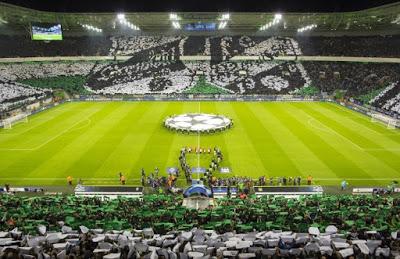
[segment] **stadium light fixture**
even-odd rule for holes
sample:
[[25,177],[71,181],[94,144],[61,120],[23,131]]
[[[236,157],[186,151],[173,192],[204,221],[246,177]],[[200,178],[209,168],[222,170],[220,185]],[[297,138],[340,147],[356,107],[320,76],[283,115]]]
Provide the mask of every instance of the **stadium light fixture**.
[[174,29],[180,29],[181,27],[181,26],[179,22],[180,18],[176,13],[170,13],[169,18],[172,22],[172,27],[173,25]]
[[229,13],[226,13],[222,14],[221,18],[218,20],[226,21],[230,19],[230,14]]
[[137,25],[133,24],[127,20],[124,14],[121,13],[117,15],[117,16],[119,23],[133,30],[140,30],[140,29]]
[[103,30],[97,27],[91,25],[85,24],[81,24],[79,23],[82,27],[90,31],[92,31],[96,32],[101,33]]
[[225,13],[221,15],[221,18],[217,19],[220,21],[218,25],[218,29],[224,29],[227,25],[229,18],[230,20],[230,15],[229,13]]
[[175,13],[170,13],[169,18],[169,19],[173,21],[177,21],[180,20],[179,16]]
[[121,13],[117,14],[118,21],[119,20],[125,20],[125,14]]
[[224,29],[226,27],[227,23],[226,21],[223,21],[219,23],[218,28],[219,29]]
[[0,24],[7,24],[8,22],[2,18],[0,16]]
[[266,30],[272,27],[273,26],[277,25],[282,19],[282,14],[278,13],[274,15],[274,19],[268,23],[260,27],[260,30]]
[[175,29],[180,29],[181,27],[179,22],[175,21],[173,21],[172,24]]
[[310,25],[309,25],[302,27],[297,30],[297,32],[300,32],[301,33],[305,31],[309,31],[317,27],[317,24],[312,24]]

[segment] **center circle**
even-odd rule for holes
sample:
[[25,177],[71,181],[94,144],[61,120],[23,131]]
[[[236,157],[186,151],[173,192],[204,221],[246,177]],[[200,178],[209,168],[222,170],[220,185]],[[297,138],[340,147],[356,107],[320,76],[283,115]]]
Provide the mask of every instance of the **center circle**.
[[213,114],[197,113],[185,113],[187,114],[174,115],[167,118],[164,122],[164,126],[171,130],[174,130],[180,132],[185,132],[208,133],[212,133],[222,131],[231,127],[233,123],[231,119],[227,118],[226,116]]

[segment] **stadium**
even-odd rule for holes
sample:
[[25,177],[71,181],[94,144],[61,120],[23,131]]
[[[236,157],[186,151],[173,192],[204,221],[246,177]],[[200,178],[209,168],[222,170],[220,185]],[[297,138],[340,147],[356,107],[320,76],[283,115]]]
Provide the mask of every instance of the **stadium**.
[[180,3],[181,8],[168,2],[150,1],[141,3],[120,5],[120,1],[99,1],[95,7],[79,1],[62,1],[49,4],[7,0],[0,3],[0,186],[0,258],[149,258],[153,259],[222,258],[400,258],[400,70],[400,2],[381,1],[352,4],[340,0],[310,5],[300,0],[294,7],[286,0],[277,5],[240,1],[230,4],[207,1],[201,6]]

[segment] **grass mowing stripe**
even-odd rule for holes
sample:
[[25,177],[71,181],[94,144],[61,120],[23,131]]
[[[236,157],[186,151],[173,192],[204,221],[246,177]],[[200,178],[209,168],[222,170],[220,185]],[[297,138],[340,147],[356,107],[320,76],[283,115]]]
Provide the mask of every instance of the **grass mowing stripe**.
[[[26,152],[9,152],[8,156],[13,157],[10,159],[11,163],[2,164],[0,171],[15,176],[27,176],[38,167],[45,163],[55,154],[60,151],[59,147],[65,143],[69,142],[72,139],[64,140],[65,136],[59,136],[59,137],[48,143],[39,149]],[[80,115],[86,116],[96,112],[97,108],[93,106],[89,106],[81,111]],[[74,118],[75,121],[82,118],[79,115]],[[49,137],[46,132],[42,132],[43,136]],[[16,156],[12,154],[24,154],[21,156]]]
[[[115,111],[109,115],[113,118],[113,124],[104,124],[108,121],[99,120],[94,124],[95,128],[91,131],[86,132],[82,137],[88,139],[88,149],[81,155],[80,159],[82,159],[84,164],[85,161],[97,159],[97,163],[95,167],[91,167],[88,177],[102,177],[102,175],[99,171],[114,153],[118,145],[126,135],[125,125],[127,128],[131,119],[130,115],[137,114],[137,103],[122,103]],[[107,171],[108,175],[112,172],[118,170],[119,161],[116,158],[113,170]],[[100,155],[95,156],[92,150],[96,149],[94,152],[98,152]],[[93,135],[98,135],[99,136],[93,139]],[[78,141],[75,145],[79,145]],[[75,162],[79,162],[77,159]],[[65,177],[65,172],[63,176]],[[117,118],[113,117],[117,116]]]
[[[35,114],[28,116],[28,123],[18,123],[12,126],[11,130],[0,128],[0,143],[13,137],[21,135],[37,127],[38,127],[47,122],[54,119],[59,116],[68,111],[67,107],[68,103],[63,104],[59,105],[50,109],[45,110]],[[47,116],[48,112],[51,114]]]
[[[358,130],[356,131],[365,135],[371,136],[371,140],[376,142],[379,141],[378,144],[381,142],[386,142],[396,148],[400,150],[400,131],[397,129],[393,129],[383,128],[381,123],[372,122],[370,119],[366,121],[367,116],[358,113],[336,104],[329,103],[325,103],[321,105],[321,109],[325,110],[334,116],[339,116],[343,122],[346,122],[346,126],[350,124],[354,127],[351,127]],[[364,120],[358,119],[357,120],[358,116],[362,116]],[[347,116],[343,116],[343,112],[350,114]],[[343,110],[346,109],[347,111]]]
[[[93,174],[93,178],[103,177],[108,176],[111,174],[116,176],[121,169],[121,157],[118,156],[118,146],[122,145],[125,137],[131,134],[131,130],[135,124],[137,119],[141,117],[146,110],[147,106],[143,107],[139,113],[138,110],[138,102],[133,104],[129,104],[129,111],[125,113],[124,117],[120,120],[114,125],[109,133],[105,134],[102,139],[103,143],[109,143],[104,146],[104,153],[107,153],[102,161],[101,165],[98,166],[96,172],[95,170]],[[123,145],[124,149],[123,152],[129,152],[129,145]],[[128,158],[126,162],[130,161]],[[112,149],[109,147],[112,146]]]
[[[179,150],[183,145],[198,144],[196,135],[174,134],[163,127],[162,122],[167,115],[181,112],[198,111],[198,102],[142,102],[138,103],[108,102],[86,102],[65,104],[33,116],[27,124],[18,124],[10,130],[0,132],[0,141],[7,142],[7,138],[15,138],[10,144],[15,145],[43,143],[72,126],[72,128],[37,150],[15,152],[0,151],[0,182],[3,178],[7,183],[24,185],[65,184],[65,178],[69,173],[76,179],[80,177],[87,179],[86,183],[105,184],[118,184],[117,171],[126,170],[128,178],[137,182],[140,177],[140,167],[145,167],[147,173],[159,165],[161,174],[165,174],[164,166],[173,166],[176,162]],[[315,113],[310,107],[316,107],[329,118],[341,121],[352,131],[373,142],[382,140],[379,144],[386,148],[395,146],[394,140],[399,136],[380,125],[371,123],[362,116],[330,103],[303,103],[294,105],[290,103],[201,102],[201,111],[222,114],[234,119],[235,127],[222,133],[201,136],[201,144],[207,146],[220,146],[226,159],[222,163],[231,167],[233,174],[255,178],[262,175],[280,176],[292,174],[293,165],[286,166],[288,162],[297,163],[298,170],[303,173],[316,167],[313,177],[324,184],[337,184],[345,177],[351,184],[366,185],[387,184],[392,179],[399,177],[399,171],[386,165],[381,158],[386,154],[376,151],[374,156],[352,144],[353,134],[348,135],[348,140],[330,127],[318,122]],[[201,159],[202,166],[207,166],[207,159],[204,155]],[[391,157],[386,160],[395,166],[398,162]],[[388,133],[393,134],[387,142],[383,141]],[[136,106],[130,115],[126,114],[132,106]],[[85,119],[85,115],[90,117],[91,122],[79,120]],[[304,155],[304,164],[298,165],[302,159],[300,155]],[[314,120],[314,125],[309,124],[307,120]],[[303,110],[308,108],[313,116]],[[49,130],[42,126],[47,123]],[[215,174],[224,177],[230,175]],[[100,156],[95,150],[99,149]]]
[[93,177],[98,169],[102,164],[109,156],[115,147],[114,145],[119,139],[123,137],[118,134],[114,134],[117,129],[123,126],[123,122],[128,118],[130,113],[135,112],[134,105],[127,103],[118,103],[119,105],[113,109],[111,113],[106,117],[108,123],[104,130],[98,131],[92,136],[96,141],[91,143],[92,145],[88,146],[85,151],[80,157],[65,173],[71,174],[75,174],[79,172],[85,172],[85,175],[89,178]]
[[270,134],[268,130],[262,124],[259,119],[249,108],[247,103],[238,103],[234,107],[234,109],[239,116],[240,117],[240,121],[249,133],[251,141],[252,141],[262,160],[266,167],[271,171],[273,175],[298,175],[301,173],[299,171],[287,155],[286,155],[277,142]]
[[338,108],[336,109],[344,112],[348,114],[351,119],[357,122],[365,127],[370,129],[370,130],[381,134],[388,137],[397,142],[400,142],[400,130],[398,129],[388,129],[383,123],[377,122],[372,122],[370,117],[366,115],[360,113],[349,109],[338,104],[332,103],[328,103],[326,104]]
[[[82,131],[76,131],[71,138],[73,139],[61,147],[59,145],[55,155],[51,155],[50,162],[43,170],[46,168],[50,171],[53,163],[57,169],[56,173],[59,178],[64,178],[68,175],[78,178],[90,173],[85,167],[80,168],[74,167],[79,161],[88,149],[94,145],[98,139],[109,127],[113,111],[114,112],[118,112],[119,103],[110,103],[106,105],[101,105],[101,110],[91,116],[90,119],[92,122],[87,128],[83,128]],[[32,176],[40,175],[40,171],[38,170],[32,173]],[[96,103],[92,104],[96,106]],[[95,157],[91,158],[95,160]]]
[[[364,178],[372,178],[364,170],[351,160],[350,160],[341,152],[342,148],[347,148],[343,144],[342,146],[334,145],[335,140],[326,136],[323,132],[317,131],[309,126],[307,122],[308,118],[301,109],[297,109],[294,107],[289,107],[287,104],[282,106],[282,107],[279,111],[280,116],[285,123],[292,132],[294,134],[298,136],[313,152],[322,161],[338,176],[338,179],[349,178],[353,176]],[[314,178],[318,178],[315,174]],[[289,123],[293,126],[288,125]],[[316,172],[317,176],[318,172]]]
[[[107,116],[112,110],[108,107],[95,105],[96,112],[87,117],[87,120],[91,122],[84,127],[80,127],[76,130],[68,132],[62,136],[63,139],[61,143],[54,145],[58,148],[46,151],[48,155],[46,161],[29,173],[29,177],[40,177],[45,172],[53,172],[64,179],[66,178],[67,173],[64,173],[72,163],[80,158],[80,152],[84,151],[86,146],[90,146],[90,141],[96,140],[91,133],[88,138],[88,132],[97,132],[98,128],[96,127],[101,119]],[[83,113],[79,113],[79,116],[82,117]],[[63,179],[62,183],[66,183]],[[76,174],[74,177],[78,177]]]
[[222,133],[222,136],[227,144],[226,149],[221,152],[225,153],[229,153],[229,162],[233,175],[245,175],[254,178],[265,174],[272,175],[272,172],[266,167],[260,154],[255,145],[251,140],[251,136],[242,123],[240,123],[240,116],[236,112],[234,108],[238,104],[234,102],[219,102],[217,106],[217,110],[219,114],[223,114],[233,119],[234,125],[231,129]]
[[[188,146],[194,147],[193,146],[197,145],[198,138],[197,134],[187,134],[177,133],[173,131],[170,131],[172,141],[169,149],[167,161],[167,167],[178,167],[181,172],[180,177],[177,179],[181,182],[184,183],[186,180],[185,176],[180,167],[178,158],[179,158],[181,148]],[[199,108],[198,102],[183,102],[181,110],[185,113],[197,113]],[[164,170],[161,174],[167,174]],[[193,167],[195,165],[192,163]],[[196,162],[197,164],[197,159]]]
[[[36,144],[46,141],[42,139],[47,139],[56,134],[65,127],[69,127],[71,123],[68,119],[74,119],[76,115],[73,110],[64,107],[65,111],[58,116],[52,118],[34,127],[30,127],[30,129],[22,132],[18,135],[14,135],[10,138],[4,137],[6,138],[1,137],[0,142],[1,146],[0,151],[8,151],[4,149],[20,149],[18,148],[28,149],[36,146]],[[29,136],[29,138],[24,138],[25,134]],[[29,127],[29,122],[25,125]],[[14,132],[14,129],[9,130]],[[45,132],[48,134],[43,134]]]
[[[113,144],[114,148],[106,160],[104,160],[101,166],[95,174],[95,178],[104,177],[109,177],[110,173],[114,176],[119,172],[123,172],[123,173],[128,179],[133,177],[129,175],[125,172],[129,172],[130,166],[131,166],[134,155],[132,151],[132,147],[137,140],[137,136],[132,132],[133,128],[137,127],[137,122],[143,118],[144,114],[150,109],[150,105],[141,105],[141,103],[134,103],[134,107],[132,107],[128,117],[124,118],[121,122],[125,123],[122,126],[117,128],[118,129],[111,134],[120,136],[117,141]],[[136,174],[135,177],[139,177]]]
[[[232,165],[230,163],[230,156],[231,152],[226,152],[228,151],[228,147],[225,136],[233,129],[228,129],[228,130],[211,134],[201,134],[201,147],[206,148],[213,148],[216,146],[221,149],[223,156],[223,160],[220,165],[222,167],[228,167],[232,169]],[[201,112],[204,113],[219,114],[217,107],[221,105],[220,103],[212,102],[201,102]],[[203,166],[207,168],[209,167],[210,160],[207,158],[203,160]],[[227,175],[222,174],[217,170],[213,172],[213,175],[218,177]],[[238,173],[245,174],[245,171],[238,171]]]
[[[390,167],[389,167],[379,159],[375,157],[370,155],[360,148],[354,148],[353,143],[345,138],[337,132],[330,128],[329,127],[329,131],[326,132],[314,127],[311,123],[309,126],[314,128],[316,132],[327,139],[330,139],[330,145],[336,149],[342,154],[349,160],[356,164],[358,168],[361,168],[369,177],[374,176],[378,172],[384,172],[389,175],[394,175],[397,173]],[[301,114],[316,121],[319,120],[303,110],[306,108],[302,106],[299,112]],[[293,103],[291,103],[286,107],[289,109],[294,109]],[[352,170],[347,170],[348,174],[352,174]],[[360,174],[356,170],[354,174]],[[359,178],[367,178],[362,176]],[[309,104],[304,104],[305,107]]]
[[[340,125],[352,132],[352,133],[367,139],[371,146],[373,146],[372,149],[380,149],[388,151],[398,149],[396,150],[400,151],[400,145],[392,140],[386,136],[369,130],[365,131],[365,127],[356,123],[347,116],[341,116],[340,112],[335,106],[331,106],[321,105],[317,107],[314,105],[310,105],[310,108],[317,111],[325,117],[330,118],[335,118],[340,119]],[[337,120],[333,120],[336,122],[337,124]]]
[[[364,149],[373,148],[383,148],[377,145],[373,142],[363,136],[359,135],[356,131],[341,124],[337,122],[338,118],[336,120],[328,116],[321,112],[316,108],[311,105],[305,105],[302,110],[311,115],[314,115],[316,119],[331,128],[350,141],[355,143]],[[388,151],[382,151],[377,154],[377,153],[373,151],[363,150],[364,153],[370,154],[370,158],[374,157],[393,169],[396,170],[400,167],[400,163],[399,156],[392,152]]]
[[[172,141],[171,134],[163,125],[163,121],[167,116],[175,114],[180,112],[182,108],[181,104],[178,102],[172,102],[166,103],[162,102],[157,105],[157,111],[148,119],[147,123],[149,126],[149,128],[145,129],[147,134],[149,135],[143,148],[138,155],[138,157],[130,171],[130,175],[133,175],[134,172],[139,172],[141,168],[145,168],[146,172],[153,171],[155,167],[164,169],[165,168],[160,166],[166,166],[167,161],[166,156],[169,151],[170,146]],[[149,157],[151,158],[149,161]]]
[[292,158],[297,165],[301,170],[303,176],[307,176],[308,174],[316,172],[321,173],[325,176],[338,177],[333,172],[318,156],[307,144],[311,140],[307,140],[306,143],[301,139],[293,132],[294,128],[290,123],[290,120],[283,120],[280,112],[277,116],[277,110],[275,109],[272,110],[267,103],[261,104],[259,103],[255,106],[262,106],[264,109],[265,118],[263,121],[270,123],[275,129],[276,138],[280,139],[280,141],[287,150],[288,148],[288,153]]

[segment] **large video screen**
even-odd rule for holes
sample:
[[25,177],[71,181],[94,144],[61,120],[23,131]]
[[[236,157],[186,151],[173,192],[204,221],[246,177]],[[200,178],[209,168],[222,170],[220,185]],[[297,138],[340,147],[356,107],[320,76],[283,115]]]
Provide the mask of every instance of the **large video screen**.
[[36,24],[32,24],[32,40],[43,40],[47,41],[54,40],[62,40],[62,29],[61,24],[44,24],[34,23]]
[[216,30],[216,23],[189,23],[184,25],[184,29],[188,31],[211,31]]

